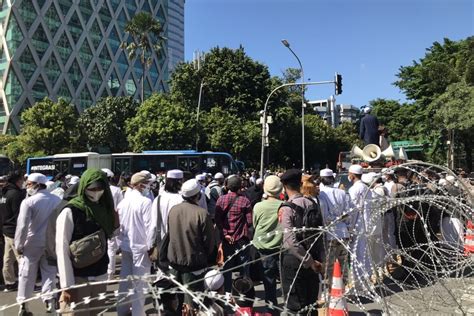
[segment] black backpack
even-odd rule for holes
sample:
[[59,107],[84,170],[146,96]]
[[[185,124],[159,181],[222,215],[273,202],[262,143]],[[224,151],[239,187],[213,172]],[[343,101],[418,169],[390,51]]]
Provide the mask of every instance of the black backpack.
[[[320,208],[319,199],[316,198],[318,202],[315,202],[312,198],[303,197],[311,202],[310,207],[304,208],[291,202],[284,202],[281,207],[286,206],[294,210],[293,227],[299,228],[303,227],[312,228],[323,227],[323,222],[322,213]],[[308,252],[308,249],[313,258],[317,260],[321,259],[323,248],[323,238],[318,231],[318,230],[313,229],[297,232],[295,233],[296,239]]]

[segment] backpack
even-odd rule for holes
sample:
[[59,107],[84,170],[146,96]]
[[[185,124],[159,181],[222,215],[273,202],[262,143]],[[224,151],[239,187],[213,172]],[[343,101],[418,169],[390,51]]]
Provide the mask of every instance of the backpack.
[[[323,222],[322,213],[320,208],[319,199],[316,198],[318,202],[316,202],[312,199],[305,197],[303,198],[311,202],[310,207],[304,208],[291,202],[284,202],[280,207],[290,207],[294,212],[293,223],[293,227],[298,228],[304,227],[311,228],[323,227]],[[296,232],[295,235],[297,241],[312,255],[313,259],[320,259],[322,254],[323,238],[319,235],[317,230],[312,229],[312,230]]]

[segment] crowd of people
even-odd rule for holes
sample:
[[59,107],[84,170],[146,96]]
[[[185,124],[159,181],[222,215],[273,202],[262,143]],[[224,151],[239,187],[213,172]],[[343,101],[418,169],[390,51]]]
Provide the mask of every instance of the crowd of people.
[[[273,174],[269,171],[260,179],[255,171],[248,175],[198,174],[191,178],[180,170],[170,170],[163,174],[140,171],[128,177],[118,177],[110,170],[87,169],[81,176],[59,175],[51,182],[41,173],[32,173],[25,177],[16,173],[1,178],[0,209],[3,240],[3,279],[5,291],[16,291],[21,316],[29,313],[26,300],[32,297],[39,270],[41,277],[41,296],[48,312],[58,309],[80,315],[94,315],[104,310],[103,302],[95,298],[106,291],[108,283],[120,279],[117,301],[117,315],[145,315],[145,298],[151,284],[164,290],[159,302],[166,315],[201,314],[209,310],[216,315],[226,315],[235,313],[217,294],[232,293],[230,301],[244,311],[251,313],[255,297],[255,283],[262,281],[267,314],[279,314],[282,306],[292,313],[305,312],[314,313],[319,303],[326,301],[331,284],[335,260],[340,262],[349,294],[357,295],[382,279],[385,274],[407,279],[403,267],[413,264],[413,260],[422,260],[415,247],[410,256],[396,256],[397,248],[412,249],[414,243],[424,244],[431,233],[433,239],[439,236],[456,251],[462,252],[464,231],[463,219],[431,208],[419,212],[430,212],[428,230],[421,228],[423,217],[411,205],[390,207],[390,199],[430,190],[434,194],[462,195],[462,191],[454,176],[430,173],[421,176],[403,168],[384,170],[381,174],[366,173],[360,165],[352,165],[347,172],[351,185],[346,191],[337,184],[333,170],[326,168],[312,175],[293,169]],[[169,276],[186,287],[177,293],[165,290],[176,287]],[[279,306],[277,286],[279,281],[285,304]],[[214,293],[202,301],[196,300],[195,293]],[[52,294],[56,288],[62,289],[60,296]],[[115,265],[120,255],[120,269]]]

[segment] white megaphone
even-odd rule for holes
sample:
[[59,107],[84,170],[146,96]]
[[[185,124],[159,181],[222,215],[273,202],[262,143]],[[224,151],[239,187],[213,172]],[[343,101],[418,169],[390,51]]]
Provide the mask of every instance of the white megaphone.
[[408,157],[406,152],[404,148],[402,146],[399,150],[398,159],[401,160],[408,160]]
[[370,163],[376,161],[381,158],[382,153],[380,147],[374,144],[368,144],[370,145],[366,145],[363,150],[363,156],[362,158],[366,161]]
[[393,150],[392,145],[391,145],[383,151],[381,152],[383,153],[381,153],[384,157],[389,158],[395,157],[395,152]]
[[351,156],[361,158],[363,158],[363,150],[359,147],[356,145],[354,145],[351,150]]

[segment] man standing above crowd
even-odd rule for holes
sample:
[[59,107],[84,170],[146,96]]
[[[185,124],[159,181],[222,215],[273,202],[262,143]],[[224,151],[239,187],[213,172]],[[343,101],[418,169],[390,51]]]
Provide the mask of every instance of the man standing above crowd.
[[326,235],[328,255],[326,255],[327,263],[325,272],[328,288],[331,288],[334,264],[337,258],[341,266],[344,280],[347,280],[347,262],[348,252],[347,250],[350,236],[349,232],[350,216],[348,216],[350,205],[346,193],[342,190],[333,187],[335,180],[333,171],[327,168],[320,171],[321,182],[324,186],[320,186],[320,193],[319,198],[321,202],[321,208],[325,226],[328,230]]
[[22,188],[23,184],[23,176],[19,174],[13,174],[8,177],[8,183],[2,190],[2,197],[0,200],[0,211],[4,219],[3,228],[3,232],[5,241],[5,245],[3,259],[3,274],[5,285],[5,292],[14,291],[17,287],[14,266],[15,260],[19,261],[19,256],[14,246],[14,240],[17,223],[17,220],[21,203],[25,197],[26,193]]
[[208,212],[210,215],[213,220],[215,216],[215,210],[217,201],[219,197],[223,195],[223,189],[224,179],[225,179],[223,174],[219,172],[214,175],[214,179],[206,188],[205,192],[207,200]]
[[[229,193],[220,197],[217,201],[215,212],[215,219],[216,225],[220,232],[225,262],[229,257],[234,256],[231,260],[224,265],[224,270],[229,270],[236,266],[245,265],[240,268],[240,276],[249,276],[249,266],[247,263],[249,260],[249,251],[248,247],[241,251],[244,246],[248,244],[251,238],[249,231],[252,225],[252,210],[250,201],[241,192],[242,181],[240,177],[233,175],[227,179],[227,186]],[[231,292],[232,288],[232,271],[224,273],[225,283],[225,288],[226,292]],[[238,255],[234,255],[236,251],[239,251]]]
[[33,173],[28,176],[26,185],[28,196],[21,204],[20,211],[18,218],[15,236],[15,248],[17,252],[22,258],[22,262],[19,268],[19,282],[17,298],[17,302],[21,304],[20,313],[27,313],[26,306],[23,301],[33,296],[33,292],[39,266],[41,271],[42,283],[42,298],[46,305],[47,312],[52,312],[55,308],[52,294],[47,294],[56,288],[56,280],[57,268],[48,264],[45,254],[46,236],[46,230],[49,218],[52,213],[61,201],[61,198],[47,191],[46,186],[47,178],[43,174],[37,173]]
[[[155,235],[156,223],[152,221],[152,203],[148,196],[148,192],[146,189],[148,185],[148,177],[143,173],[140,172],[133,175],[131,181],[132,189],[118,206],[120,222],[120,234],[119,238],[121,243],[120,247],[122,251],[122,265],[120,275],[121,279],[124,279],[131,275],[135,276],[139,278],[149,273],[151,268],[151,262],[147,253],[152,247]],[[119,305],[117,309],[118,315],[128,315],[131,307],[132,315],[144,315],[145,298],[143,290],[147,287],[147,283],[141,279],[119,283],[119,293],[127,293],[130,289],[134,289],[134,293],[131,297],[131,304],[128,302]]]
[[379,146],[379,124],[378,120],[375,116],[371,115],[371,107],[368,106],[363,109],[364,115],[360,122],[360,128],[359,137],[364,141],[365,145],[374,144]]
[[[281,177],[285,192],[288,196],[288,202],[292,203],[293,207],[286,205],[281,207],[279,211],[279,218],[282,228],[285,232],[283,238],[283,247],[286,251],[283,253],[281,263],[281,278],[282,288],[285,298],[285,306],[289,309],[291,313],[297,313],[304,309],[314,305],[317,299],[319,290],[319,274],[322,269],[322,265],[319,261],[323,250],[316,246],[317,242],[310,249],[306,246],[300,233],[294,232],[293,228],[301,228],[303,225],[296,223],[303,218],[303,213],[307,210],[314,207],[315,202],[313,200],[303,197],[300,192],[302,174],[300,170],[294,169],[289,169]],[[322,226],[322,218],[320,218],[319,223],[310,227]],[[317,235],[316,230],[312,234]],[[314,315],[317,313],[313,312],[310,314]]]

